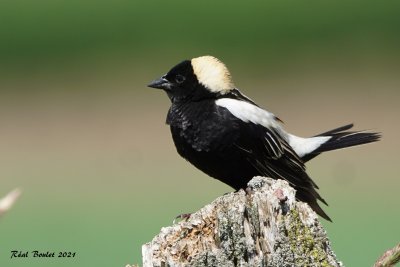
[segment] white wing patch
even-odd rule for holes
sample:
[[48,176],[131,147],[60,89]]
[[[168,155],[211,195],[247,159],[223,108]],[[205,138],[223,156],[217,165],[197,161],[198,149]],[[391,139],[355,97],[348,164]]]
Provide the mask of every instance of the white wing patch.
[[331,136],[324,136],[318,137],[304,138],[300,137],[290,134],[288,134],[288,142],[289,144],[300,158],[310,153],[315,150],[330,139],[331,139]]
[[[232,115],[245,122],[251,122],[255,124],[261,125],[267,128],[274,128],[288,143],[300,158],[310,153],[315,150],[330,139],[330,136],[325,136],[306,138],[299,137],[285,132],[275,118],[274,114],[260,108],[250,103],[230,98],[224,98],[216,100],[216,104],[229,110]],[[266,139],[272,149],[274,149],[279,146],[270,142],[275,142],[274,138],[272,138],[267,134]],[[279,151],[275,151],[273,150],[274,154],[279,155]]]
[[191,61],[194,73],[200,83],[212,92],[216,93],[220,93],[224,94],[235,88],[235,87],[232,81],[230,73],[226,66],[222,62],[216,58],[211,56],[203,56],[201,57],[193,58]]
[[275,119],[275,115],[254,105],[250,103],[239,100],[228,98],[223,98],[216,100],[216,104],[229,110],[232,115],[245,122],[251,122],[255,124],[261,125],[267,128],[272,127],[280,129],[281,128],[279,124]]

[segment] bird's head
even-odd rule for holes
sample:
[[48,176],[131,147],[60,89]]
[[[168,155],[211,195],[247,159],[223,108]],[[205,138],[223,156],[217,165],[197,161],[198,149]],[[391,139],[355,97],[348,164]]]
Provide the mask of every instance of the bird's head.
[[148,86],[153,88],[162,89],[166,91],[171,101],[194,100],[200,100],[206,98],[211,98],[226,94],[235,88],[228,70],[224,63],[212,56],[202,56],[189,60],[185,60],[175,66],[166,74],[160,78],[151,82]]

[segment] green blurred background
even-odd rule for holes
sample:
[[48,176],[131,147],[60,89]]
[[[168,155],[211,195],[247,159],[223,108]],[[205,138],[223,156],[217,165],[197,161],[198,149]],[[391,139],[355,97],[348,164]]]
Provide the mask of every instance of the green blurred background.
[[[309,136],[355,121],[357,129],[369,129],[383,132],[384,139],[379,143],[323,155],[308,164],[308,171],[320,187],[320,192],[331,205],[325,209],[335,222],[323,222],[338,256],[347,266],[371,266],[383,251],[400,241],[398,227],[400,223],[398,189],[400,185],[398,165],[400,98],[400,4],[396,1],[355,1],[337,2],[315,1],[248,1],[244,2],[222,1],[85,1],[69,0],[9,1],[0,1],[0,197],[17,186],[23,189],[23,195],[12,210],[0,219],[0,266],[124,266],[128,263],[141,263],[141,246],[159,232],[161,227],[170,225],[175,215],[196,210],[232,189],[219,182],[209,178],[180,158],[175,151],[165,119],[169,101],[163,92],[146,88],[149,81],[160,76],[181,60],[207,54],[217,56],[228,65],[238,87],[247,95],[283,119],[287,130],[302,136]],[[10,259],[10,250],[72,251],[78,253],[74,259]]]

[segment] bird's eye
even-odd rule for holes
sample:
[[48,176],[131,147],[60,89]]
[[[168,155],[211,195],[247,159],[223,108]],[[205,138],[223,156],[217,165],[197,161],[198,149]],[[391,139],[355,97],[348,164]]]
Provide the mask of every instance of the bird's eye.
[[180,84],[184,82],[185,81],[185,77],[181,75],[176,75],[175,80],[178,84]]

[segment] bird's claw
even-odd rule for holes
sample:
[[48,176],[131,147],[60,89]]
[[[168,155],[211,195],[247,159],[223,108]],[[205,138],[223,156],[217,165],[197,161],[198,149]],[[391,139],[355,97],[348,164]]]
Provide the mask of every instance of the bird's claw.
[[176,219],[173,220],[173,224],[175,224],[178,220],[181,221],[179,220],[183,220],[187,221],[190,217],[192,213],[182,213],[184,214],[180,214],[174,218]]

